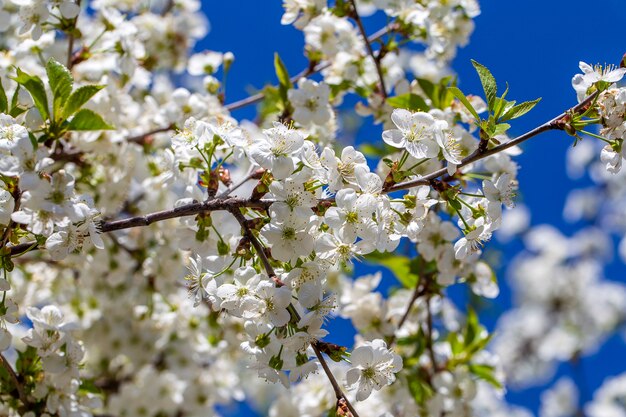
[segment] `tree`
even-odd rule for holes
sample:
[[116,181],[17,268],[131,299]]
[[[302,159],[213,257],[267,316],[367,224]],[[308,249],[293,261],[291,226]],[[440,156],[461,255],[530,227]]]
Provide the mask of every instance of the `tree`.
[[[502,317],[496,340],[480,322],[476,304],[462,311],[448,298],[447,287],[459,282],[477,297],[494,298],[499,292],[493,264],[481,252],[505,221],[503,208],[513,208],[518,186],[514,157],[522,143],[553,129],[573,138],[575,160],[591,166],[604,198],[587,211],[588,194],[571,203],[572,217],[583,212],[604,223],[602,209],[610,210],[622,202],[621,167],[626,120],[626,90],[617,86],[626,69],[582,64],[572,83],[577,95],[570,108],[519,137],[507,135],[512,123],[533,109],[540,99],[517,103],[486,66],[472,60],[483,91],[470,96],[458,88],[456,77],[445,75],[458,46],[466,43],[480,9],[473,0],[419,2],[286,0],[282,22],[303,30],[309,66],[293,77],[277,53],[274,63],[277,82],[244,100],[227,104],[224,85],[235,56],[215,51],[192,52],[195,42],[207,33],[197,1],[177,0],[155,5],[145,2],[11,0],[0,12],[7,54],[0,73],[0,266],[4,274],[0,281],[0,395],[4,415],[204,416],[235,400],[267,401],[270,415],[488,415],[521,412],[500,399],[507,383],[522,383],[547,375],[559,360],[576,360],[617,330],[626,316],[626,288],[600,279],[601,255],[611,243],[600,228],[568,239],[552,229],[536,228],[525,233],[529,253],[517,261],[513,277],[521,295],[519,305]],[[544,415],[603,414],[624,389],[620,378],[598,391],[597,400],[583,409],[576,401],[576,388],[566,379],[546,393]],[[360,98],[355,112],[382,125],[372,143],[357,148],[339,144],[337,110],[350,95]],[[350,320],[357,333],[355,346],[333,344],[325,323],[338,315]],[[386,297],[376,290],[382,274],[352,277],[355,260],[393,272],[398,284]],[[413,75],[404,70],[400,56],[408,42],[424,45]],[[361,17],[376,10],[389,16],[388,25],[368,35]],[[256,123],[235,120],[230,111],[258,103]],[[202,80],[201,88],[181,87],[181,73]]]

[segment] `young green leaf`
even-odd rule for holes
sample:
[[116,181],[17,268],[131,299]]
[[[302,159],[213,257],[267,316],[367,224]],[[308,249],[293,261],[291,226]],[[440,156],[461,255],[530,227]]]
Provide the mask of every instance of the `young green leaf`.
[[68,130],[77,131],[109,130],[114,129],[111,125],[107,124],[100,115],[88,109],[82,109],[75,114],[73,118],[69,123]]
[[492,111],[493,110],[497,92],[497,88],[496,81],[492,74],[486,67],[473,60],[471,61],[479,76],[487,101],[489,110]]
[[450,91],[468,110],[477,121],[481,120],[478,114],[461,90],[456,87],[450,87],[449,86],[448,91]]
[[288,89],[292,87],[292,84],[287,70],[285,66],[278,53],[275,53],[274,61],[275,71],[280,84],[282,86]]
[[19,93],[21,88],[20,84],[17,84],[17,86],[13,94],[11,101],[11,105],[8,114],[14,118],[18,116],[26,111],[27,110],[19,106],[19,102],[18,101],[19,97]]
[[537,105],[541,98],[538,99],[521,103],[512,107],[502,116],[501,121],[505,121],[513,119],[520,117],[525,114],[531,110]]
[[515,105],[516,101],[509,101],[505,100],[506,97],[509,91],[509,85],[507,81],[505,90],[501,97],[495,99],[493,114],[496,119],[499,119],[511,106]]
[[420,278],[416,273],[412,272],[411,261],[408,257],[404,256],[393,255],[386,253],[373,252],[365,257],[366,261],[372,261],[389,269],[399,281],[401,283],[407,288],[414,288]]
[[59,111],[71,93],[73,85],[73,77],[66,67],[52,58],[50,58],[46,65],[46,72],[48,76],[50,88],[53,94],[53,110],[55,117],[59,117]]
[[406,109],[414,112],[421,111],[427,112],[430,108],[421,96],[411,93],[407,93],[398,96],[392,97],[387,99],[387,103],[392,107],[397,108]]
[[464,342],[465,346],[471,345],[480,332],[480,326],[479,322],[478,317],[473,308],[469,307],[468,310],[466,326],[464,337]]
[[479,378],[484,380],[492,385],[497,388],[502,388],[501,383],[495,378],[494,373],[494,367],[490,365],[478,364],[470,364],[468,367],[470,372]]
[[39,111],[44,120],[49,118],[48,103],[44,84],[38,76],[32,76],[22,71],[21,69],[17,68],[17,75],[13,79],[27,90],[30,94],[34,102],[35,106]]
[[9,108],[8,107],[8,100],[3,86],[1,80],[0,81],[0,113],[8,113]]
[[275,55],[274,64],[277,77],[279,81],[279,96],[281,100],[283,109],[285,111],[290,108],[288,100],[288,90],[293,86],[289,77],[288,71],[285,66],[277,52]]
[[492,135],[490,136],[494,136],[503,134],[510,129],[511,126],[509,124],[505,123],[500,123],[496,125]]
[[493,115],[496,120],[498,119],[511,108],[516,104],[516,101],[509,101],[502,98],[496,98],[494,106]]
[[416,78],[416,80],[418,84],[426,96],[432,100],[437,96],[436,91],[436,85],[428,79]]
[[66,103],[63,109],[62,113],[62,117],[66,119],[75,113],[92,97],[99,91],[105,87],[101,85],[87,85],[78,88],[71,94]]

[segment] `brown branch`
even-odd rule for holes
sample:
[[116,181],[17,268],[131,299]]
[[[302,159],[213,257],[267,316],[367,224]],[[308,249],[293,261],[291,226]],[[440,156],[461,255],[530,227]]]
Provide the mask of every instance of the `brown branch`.
[[[76,29],[77,22],[78,18],[78,14],[73,20],[72,25],[70,30],[71,30],[68,34],[68,39],[67,62],[67,68],[71,71],[74,64],[74,57],[73,53],[74,43],[75,39],[73,33]],[[81,7],[81,0],[76,0],[77,6]],[[79,13],[80,15],[80,10]]]
[[343,392],[337,381],[332,373],[321,352],[318,345],[319,342],[315,341],[311,345],[327,377],[333,388],[338,404],[344,402],[354,417],[358,417],[358,414]]
[[169,219],[193,215],[209,211],[230,210],[237,209],[241,207],[245,207],[259,209],[266,209],[275,201],[271,200],[254,200],[234,198],[218,198],[207,201],[191,203],[168,210],[164,210],[146,215],[132,217],[114,221],[104,221],[100,223],[99,230],[103,233],[124,229],[136,227],[147,226],[157,222]]
[[270,279],[272,279],[276,285],[280,287],[285,285],[279,278],[275,272],[268,258],[264,247],[248,226],[247,221],[241,212],[239,207],[234,207],[229,209],[230,213],[233,215],[240,225],[243,231],[243,235],[250,241],[263,265]]
[[356,0],[351,0],[353,10],[352,17],[355,21],[358,27],[366,46],[367,50],[375,65],[377,72],[379,80],[379,92],[384,99],[388,98],[387,97],[387,92],[384,81],[384,77],[381,65],[381,60],[383,56],[381,48],[378,54],[375,54],[372,48],[371,42],[369,37],[368,37],[360,16],[357,10]]
[[161,16],[165,16],[166,15],[172,11],[175,5],[175,4],[174,0],[167,0],[167,2],[165,6],[161,12],[160,13]]
[[433,341],[433,321],[430,302],[431,298],[430,295],[426,298],[427,316],[427,329],[426,348],[428,352],[430,359],[432,363],[433,374],[437,371],[437,365],[435,356],[434,352]]
[[[584,111],[596,97],[599,94],[596,92],[588,97],[583,101],[570,109],[536,128],[510,141],[483,151],[478,150],[462,160],[461,164],[457,165],[457,169],[468,165],[479,160],[503,151],[512,147],[520,144],[544,132],[557,129],[564,130],[564,124],[569,118],[571,114],[578,114]],[[407,189],[422,185],[431,185],[431,181],[447,173],[447,168],[442,168],[418,179],[399,183],[385,189],[385,193]]]
[[127,138],[127,142],[131,142],[135,143],[142,144],[142,145],[147,143],[147,139],[154,135],[154,134],[167,132],[175,129],[175,124],[170,124],[170,125],[154,129],[145,133]]
[[[238,207],[229,210],[241,226],[243,231],[244,236],[248,238],[255,249],[259,257],[268,276],[274,281],[277,286],[283,286],[284,284],[277,276],[273,268],[270,263],[263,246],[248,226],[246,219]],[[354,417],[360,417],[348,400],[328,366],[323,356],[319,346],[322,342],[316,340],[310,343],[327,376],[333,388],[337,400],[337,404],[345,404],[348,408]],[[289,310],[294,312],[297,320],[300,317],[291,304]]]
[[[331,61],[324,61],[305,69],[296,75],[290,78],[291,83],[293,84],[297,83],[300,79],[319,72],[327,68],[331,65]],[[262,92],[250,96],[241,100],[232,103],[225,106],[228,111],[232,111],[263,100],[266,95]],[[397,26],[396,24],[390,24],[383,28],[382,28],[367,38],[369,44],[381,38],[390,32],[396,30]]]
[[[219,199],[220,198],[200,203],[194,203],[173,209],[111,222],[103,222],[101,226],[101,232],[106,232],[147,225],[163,220],[197,214],[205,211],[224,210],[232,210],[232,208],[247,207],[261,209],[267,209],[275,201],[267,200],[248,200],[235,198]],[[580,103],[556,117],[534,129],[510,141],[489,149],[477,151],[467,157],[458,165],[457,169],[520,144],[544,132],[557,129],[564,130],[571,115],[586,111],[593,100],[598,96],[597,92],[588,97]],[[448,173],[446,168],[442,168],[420,178],[399,183],[384,189],[382,193],[387,194],[392,192],[411,188],[422,185],[432,185],[432,181]],[[32,241],[10,247],[10,255],[14,256],[37,247],[37,242]],[[332,199],[325,199],[319,201],[332,201]]]
[[391,347],[395,343],[396,339],[396,333],[401,329],[408,318],[414,304],[418,298],[426,294],[428,286],[426,285],[419,285],[419,281],[416,286],[409,302],[405,311],[398,324],[394,333],[388,340],[388,346]]
[[254,169],[249,172],[242,180],[235,184],[228,187],[225,191],[218,195],[218,198],[224,198],[228,196],[233,192],[242,186],[248,181],[252,179],[259,179],[266,170],[262,169]]
[[27,397],[24,391],[22,384],[20,383],[17,375],[9,363],[4,356],[0,352],[0,363],[5,369],[9,375],[10,378],[15,386],[18,393],[19,398],[23,405],[28,409],[29,407],[29,402]]

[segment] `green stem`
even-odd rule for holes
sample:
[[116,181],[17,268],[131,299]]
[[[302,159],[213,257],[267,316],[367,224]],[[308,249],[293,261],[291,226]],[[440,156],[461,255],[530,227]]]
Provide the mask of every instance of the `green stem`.
[[408,158],[409,154],[405,149],[400,159],[398,164],[397,169],[400,170]]
[[457,213],[459,217],[463,223],[466,229],[469,229],[470,227],[469,225],[464,218],[461,213],[461,211],[454,207],[453,207]]
[[480,194],[475,194],[463,192],[459,192],[459,194],[472,197],[485,198],[485,196]]
[[603,141],[609,144],[611,144],[613,143],[609,140],[601,136],[584,130],[580,130],[580,132],[584,134],[595,138]]
[[418,162],[411,167],[407,169],[407,171],[411,171],[421,165],[429,160],[430,159],[426,158]]

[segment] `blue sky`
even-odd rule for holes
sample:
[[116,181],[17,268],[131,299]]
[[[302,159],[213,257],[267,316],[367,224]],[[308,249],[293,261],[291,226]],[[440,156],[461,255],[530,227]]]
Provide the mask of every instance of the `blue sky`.
[[[626,2],[622,0],[606,0],[595,2],[576,0],[544,0],[504,1],[481,1],[482,13],[476,20],[476,29],[468,46],[460,50],[452,66],[458,75],[463,92],[479,94],[482,90],[469,59],[474,59],[489,67],[502,89],[507,81],[511,88],[508,98],[523,101],[543,97],[542,102],[530,113],[514,122],[510,134],[520,134],[546,121],[574,104],[576,99],[571,84],[571,77],[578,72],[578,62],[582,60],[591,63],[617,63],[625,52]],[[196,48],[234,52],[236,59],[228,78],[226,96],[229,103],[245,97],[256,88],[275,81],[272,56],[278,51],[292,75],[308,65],[303,53],[303,35],[290,26],[280,26],[281,1],[203,1],[203,7],[211,24],[211,32]],[[565,170],[565,153],[573,139],[562,132],[548,132],[526,143],[523,154],[517,160],[521,168],[519,177],[522,201],[532,210],[532,224],[550,223],[569,234],[577,230],[577,225],[568,224],[561,218],[567,190],[582,184],[568,180]],[[599,353],[585,359],[575,372],[583,372],[587,383],[582,399],[587,401],[606,376],[615,375],[626,370],[623,360],[624,344],[621,338],[615,337],[608,342]],[[510,391],[507,398],[536,412],[539,402],[540,387],[523,391]],[[384,25],[384,19],[376,16],[364,20],[369,33]],[[496,302],[500,309],[506,309],[510,302],[510,292],[504,287],[503,294]],[[236,118],[252,118],[255,110],[251,107],[233,113]],[[611,267],[611,277],[626,276],[624,266],[620,264]],[[504,259],[510,258],[521,246],[515,243],[504,248]],[[377,137],[380,127],[375,127],[360,131],[360,136]],[[573,368],[566,363],[559,370],[559,374],[572,374]],[[240,409],[238,415],[247,415],[250,410]]]

